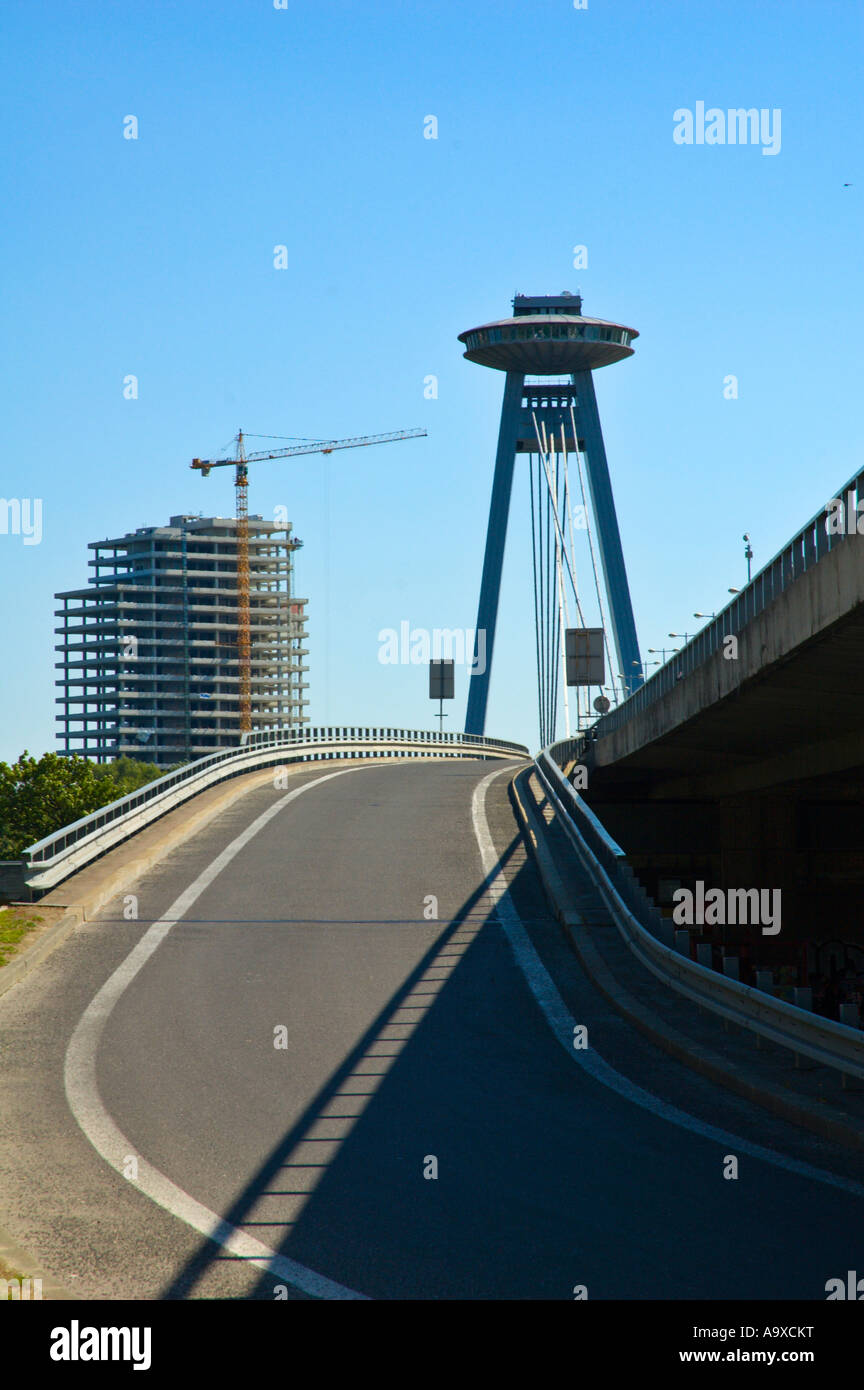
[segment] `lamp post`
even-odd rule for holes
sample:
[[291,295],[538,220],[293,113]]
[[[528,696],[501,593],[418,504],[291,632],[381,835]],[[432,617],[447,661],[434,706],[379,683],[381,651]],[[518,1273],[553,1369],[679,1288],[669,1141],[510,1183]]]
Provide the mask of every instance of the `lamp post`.
[[751,563],[753,556],[753,551],[750,542],[750,537],[749,533],[743,533],[742,539],[745,543],[744,555],[747,562],[747,573],[748,585],[751,580]]

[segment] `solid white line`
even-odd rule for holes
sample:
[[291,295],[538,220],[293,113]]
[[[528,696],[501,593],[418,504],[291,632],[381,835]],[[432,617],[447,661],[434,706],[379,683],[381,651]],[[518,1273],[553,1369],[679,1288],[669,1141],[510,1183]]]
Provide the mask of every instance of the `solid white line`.
[[208,1209],[136,1153],[134,1145],[125,1137],[104,1108],[98,1092],[96,1061],[100,1040],[108,1018],[125,990],[176,924],[242,849],[288,804],[313,787],[362,768],[347,768],[312,780],[284,796],[260,815],[209,864],[143,937],[97,993],[77,1024],[67,1049],[64,1074],[66,1096],[74,1117],[96,1151],[122,1176],[129,1156],[137,1157],[138,1177],[131,1184],[179,1219],[232,1254],[315,1297],[333,1300],[358,1300],[367,1297],[277,1253]]
[[579,1024],[568,1009],[522,924],[500,867],[500,859],[490,833],[485,807],[487,790],[493,780],[510,769],[495,770],[476,785],[472,800],[472,820],[484,873],[489,880],[489,894],[496,906],[497,914],[518,965],[556,1038],[566,1050],[568,1056],[596,1080],[630,1102],[675,1125],[723,1145],[727,1152],[742,1152],[800,1176],[826,1184],[859,1197],[864,1196],[864,1185],[763,1147],[703,1121],[651,1094],[616,1071],[593,1048],[577,1049],[573,1047],[574,1029]]

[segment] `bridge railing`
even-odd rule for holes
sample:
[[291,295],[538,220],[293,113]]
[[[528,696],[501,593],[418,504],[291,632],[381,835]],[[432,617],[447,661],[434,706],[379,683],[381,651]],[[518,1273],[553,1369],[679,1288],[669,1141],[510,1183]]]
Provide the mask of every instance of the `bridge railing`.
[[287,730],[272,729],[245,734],[237,749],[226,749],[190,762],[47,836],[25,849],[21,861],[21,884],[31,895],[42,893],[178,805],[216,783],[262,767],[308,761],[336,759],[409,757],[430,758],[454,757],[489,758],[529,757],[525,746],[484,736],[388,728],[330,726]]
[[578,746],[578,740],[566,740],[541,751],[534,764],[567,837],[606,904],[619,932],[635,955],[663,983],[707,1009],[755,1033],[850,1076],[864,1079],[864,1031],[822,1016],[743,983],[683,955],[675,948],[674,924],[659,911],[627,865],[624,850],[618,846],[566,777]]
[[[347,740],[374,743],[398,742],[428,746],[447,745],[457,747],[462,753],[468,747],[481,751],[491,748],[508,751],[520,756],[527,756],[528,751],[525,746],[514,742],[482,736],[448,732],[408,730],[394,727],[362,727],[358,726],[318,727],[303,726],[302,730],[292,731],[291,742],[301,745],[312,743],[318,744],[339,743]],[[275,744],[286,746],[286,731],[275,728],[242,734],[241,747],[256,748]]]
[[[829,529],[829,518],[826,507],[809,521],[798,533],[741,591],[724,609],[641,686],[613,710],[592,725],[592,737],[602,737],[611,733],[673,689],[679,681],[704,663],[721,648],[725,637],[739,634],[784,591],[835,547],[848,539],[845,527],[836,533]],[[850,493],[856,507],[864,504],[864,473],[853,476],[835,496],[845,504]]]

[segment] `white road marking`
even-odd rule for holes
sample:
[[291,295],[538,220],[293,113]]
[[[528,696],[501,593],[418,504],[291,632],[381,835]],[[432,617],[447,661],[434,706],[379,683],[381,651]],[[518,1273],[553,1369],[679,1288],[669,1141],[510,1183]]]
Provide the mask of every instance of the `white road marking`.
[[518,966],[524,976],[552,1031],[569,1056],[597,1081],[627,1100],[671,1123],[724,1146],[727,1152],[742,1152],[805,1178],[823,1183],[859,1197],[864,1196],[864,1185],[758,1145],[699,1119],[651,1094],[615,1070],[593,1048],[573,1049],[574,1028],[579,1024],[568,1009],[524,928],[510,894],[490,832],[485,808],[487,790],[493,780],[512,768],[493,771],[475,786],[472,801],[472,820],[484,873],[489,880],[488,891]]
[[367,1297],[277,1253],[208,1209],[141,1157],[104,1108],[98,1090],[96,1067],[97,1052],[104,1027],[122,994],[168,934],[216,878],[265,825],[287,805],[312,787],[363,768],[348,768],[312,780],[284,796],[260,815],[211,862],[175,901],[164,916],[154,923],[94,997],[75,1029],[67,1049],[64,1075],[67,1100],[76,1120],[95,1150],[122,1176],[126,1158],[135,1153],[138,1159],[138,1178],[131,1184],[173,1215],[230,1253],[313,1296],[331,1300],[359,1300]]

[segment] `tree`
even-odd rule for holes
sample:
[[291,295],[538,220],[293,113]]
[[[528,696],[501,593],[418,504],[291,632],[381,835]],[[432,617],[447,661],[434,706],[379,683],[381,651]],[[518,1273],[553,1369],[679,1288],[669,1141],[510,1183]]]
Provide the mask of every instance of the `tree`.
[[47,753],[37,760],[25,750],[13,764],[0,762],[0,859],[16,859],[31,844],[164,774],[166,770],[125,758],[106,764],[97,764],[80,757],[62,757],[55,753]]

